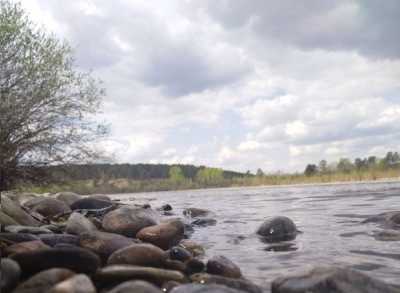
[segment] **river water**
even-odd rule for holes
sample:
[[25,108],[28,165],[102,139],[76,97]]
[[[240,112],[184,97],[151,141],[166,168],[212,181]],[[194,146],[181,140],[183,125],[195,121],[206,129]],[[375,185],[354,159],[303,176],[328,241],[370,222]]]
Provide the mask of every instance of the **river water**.
[[[203,245],[206,249],[206,258],[216,255],[224,255],[240,266],[245,277],[268,290],[271,281],[279,276],[309,268],[315,265],[337,265],[348,266],[362,271],[372,276],[394,284],[400,284],[400,241],[381,241],[374,238],[375,233],[383,229],[375,223],[359,224],[367,216],[389,211],[400,210],[400,182],[349,184],[279,187],[252,187],[145,193],[116,195],[115,197],[129,203],[150,203],[152,207],[158,207],[166,203],[172,205],[175,216],[182,216],[183,208],[194,207],[207,209],[215,212],[216,226],[196,227],[191,239]],[[291,218],[302,232],[295,240],[288,242],[281,248],[273,248],[270,244],[262,242],[254,233],[265,218],[278,215],[283,215]]]

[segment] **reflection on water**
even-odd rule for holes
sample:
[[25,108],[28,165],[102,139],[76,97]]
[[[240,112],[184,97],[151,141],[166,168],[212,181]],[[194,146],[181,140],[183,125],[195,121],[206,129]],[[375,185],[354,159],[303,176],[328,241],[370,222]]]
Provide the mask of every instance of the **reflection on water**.
[[[208,209],[214,212],[216,223],[202,227],[196,227],[190,238],[204,245],[208,257],[215,255],[225,255],[240,266],[245,276],[267,289],[271,281],[280,275],[289,273],[315,265],[340,265],[349,266],[391,283],[400,284],[400,241],[396,241],[396,231],[388,233],[375,223],[360,224],[360,222],[370,215],[389,211],[400,210],[400,183],[376,183],[372,184],[356,184],[284,187],[259,187],[152,193],[142,194],[124,194],[115,197],[127,202],[132,198],[141,203],[151,200],[150,204],[155,208],[167,203],[172,204],[174,216],[181,216],[183,208],[194,207]],[[302,232],[295,240],[274,244],[262,242],[254,233],[266,217],[281,215],[291,218]],[[390,241],[384,241],[375,235],[386,235]]]

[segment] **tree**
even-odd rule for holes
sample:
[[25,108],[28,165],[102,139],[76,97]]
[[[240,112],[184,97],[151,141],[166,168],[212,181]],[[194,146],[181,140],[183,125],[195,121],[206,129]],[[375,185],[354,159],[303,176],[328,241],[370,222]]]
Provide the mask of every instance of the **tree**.
[[328,164],[326,160],[321,160],[319,163],[318,168],[319,172],[324,173],[328,172],[327,171]]
[[169,171],[169,179],[175,182],[180,182],[184,181],[185,177],[182,170],[179,166],[172,166]]
[[222,182],[224,178],[223,174],[223,170],[218,168],[201,168],[203,169],[199,169],[197,173],[195,178],[197,182],[204,184],[214,184],[214,185]]
[[0,190],[8,189],[14,181],[31,178],[39,167],[59,163],[76,162],[81,163],[95,158],[99,155],[92,142],[106,133],[106,128],[102,124],[95,121],[94,115],[98,112],[104,92],[99,86],[99,82],[91,77],[90,73],[81,72],[75,69],[71,48],[64,42],[59,41],[56,37],[40,30],[35,27],[19,4],[14,4],[9,0],[0,0],[0,157]]
[[261,177],[265,175],[262,169],[260,168],[258,168],[256,174],[256,176]]
[[316,174],[318,170],[317,166],[314,164],[308,164],[305,169],[304,174],[307,176],[311,176]]
[[354,167],[354,166],[350,160],[346,158],[341,158],[337,166],[338,171],[346,173],[352,172],[351,171]]

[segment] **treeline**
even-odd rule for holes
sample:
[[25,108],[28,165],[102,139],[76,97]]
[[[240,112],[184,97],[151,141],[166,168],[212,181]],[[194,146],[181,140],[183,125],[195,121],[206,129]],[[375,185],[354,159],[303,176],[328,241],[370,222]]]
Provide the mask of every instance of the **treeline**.
[[347,158],[342,158],[337,162],[333,162],[329,163],[325,160],[321,160],[318,164],[308,164],[304,171],[304,175],[309,176],[320,174],[345,173],[357,172],[361,172],[381,170],[400,169],[400,156],[398,152],[389,151],[384,158],[379,158],[375,156],[370,156],[366,158],[357,158],[353,161]]

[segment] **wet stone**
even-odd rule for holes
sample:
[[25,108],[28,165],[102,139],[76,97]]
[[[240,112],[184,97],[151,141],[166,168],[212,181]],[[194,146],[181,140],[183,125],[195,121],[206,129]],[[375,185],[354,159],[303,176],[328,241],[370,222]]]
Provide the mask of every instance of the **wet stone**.
[[137,233],[136,237],[144,242],[151,243],[163,249],[168,249],[173,246],[178,244],[182,240],[184,236],[184,224],[180,220],[176,220],[166,223],[162,223],[158,225],[147,227],[142,229]]
[[247,280],[243,279],[237,279],[224,277],[222,276],[212,275],[204,273],[198,273],[200,274],[195,274],[189,277],[194,282],[204,284],[215,284],[222,285],[235,289],[240,290],[251,293],[262,293],[262,289],[253,283]]
[[176,247],[172,247],[169,251],[169,255],[170,259],[174,260],[178,260],[184,262],[192,258],[193,257],[191,253],[191,252],[184,248],[183,247],[175,246]]
[[71,211],[70,207],[65,203],[62,201],[58,200],[54,198],[45,198],[34,204],[32,204],[28,207],[33,211],[36,212],[44,216],[44,217],[48,217],[50,218],[60,214],[66,213]]
[[174,287],[170,292],[173,293],[242,293],[246,291],[243,291],[231,288],[222,285],[210,284],[212,285],[194,284],[184,284],[186,285],[182,285]]
[[1,271],[0,286],[0,292],[5,293],[10,292],[17,284],[20,278],[21,272],[19,265],[14,261],[8,258],[1,258],[0,267]]
[[17,243],[31,241],[40,239],[39,238],[39,236],[26,233],[12,233],[7,232],[3,233],[0,233],[0,239],[3,239],[13,243]]
[[297,228],[293,221],[287,217],[281,216],[277,216],[279,217],[274,217],[265,221],[259,228],[257,232],[266,242],[275,242],[292,240],[296,238],[297,233]]
[[33,226],[39,226],[40,222],[36,220],[30,215],[21,208],[20,206],[5,195],[1,195],[1,208],[2,212],[6,214],[20,225]]
[[0,225],[3,226],[14,225],[18,225],[18,223],[11,217],[6,214],[0,210]]
[[88,198],[82,198],[78,200],[71,204],[71,210],[88,209],[103,209],[112,206],[113,204],[111,201],[107,200],[90,197],[86,197]]
[[199,217],[204,217],[210,214],[211,212],[208,210],[197,208],[188,208],[183,211],[183,215],[194,218]]
[[199,218],[201,219],[197,219],[192,222],[191,223],[192,226],[197,226],[201,227],[214,226],[217,224],[217,220],[210,218]]
[[187,250],[194,256],[199,256],[204,255],[205,251],[203,247],[199,244],[191,240],[185,239],[179,243],[179,246]]
[[75,193],[71,192],[59,192],[61,193],[57,193],[55,196],[56,199],[62,201],[68,205],[69,206],[70,206],[76,201],[82,198],[81,196]]
[[207,273],[211,274],[220,275],[225,277],[234,278],[240,278],[242,275],[240,268],[230,260],[224,256],[215,256],[208,260],[207,265]]
[[204,271],[206,266],[203,261],[200,260],[195,258],[192,258],[186,262],[186,272],[189,276],[190,275],[203,272]]
[[121,284],[117,286],[107,293],[133,293],[131,292],[140,293],[162,293],[162,292],[159,288],[148,282],[135,280],[136,281],[128,281]]
[[158,267],[162,267],[166,259],[166,253],[161,249],[151,244],[134,244],[121,249],[116,251],[109,257],[108,262],[109,265],[116,264],[126,264],[142,266]]
[[5,248],[5,254],[10,255],[18,253],[31,252],[44,249],[49,249],[50,247],[42,242],[41,240],[32,240],[34,241],[23,242],[14,244],[9,246]]
[[5,230],[6,232],[15,233],[19,233],[38,234],[44,234],[53,233],[52,231],[43,227],[33,227],[17,225],[12,225],[5,227],[4,231]]
[[79,235],[85,233],[89,233],[97,230],[97,228],[91,221],[81,214],[76,212],[73,212],[68,219],[67,224],[65,230],[67,233],[72,234]]
[[39,239],[43,241],[46,244],[53,247],[57,245],[58,244],[67,244],[76,246],[79,245],[79,237],[75,235],[65,234],[42,234],[38,235]]
[[48,291],[48,293],[97,293],[96,289],[94,285],[89,277],[83,274],[80,274],[73,276],[57,284]]

